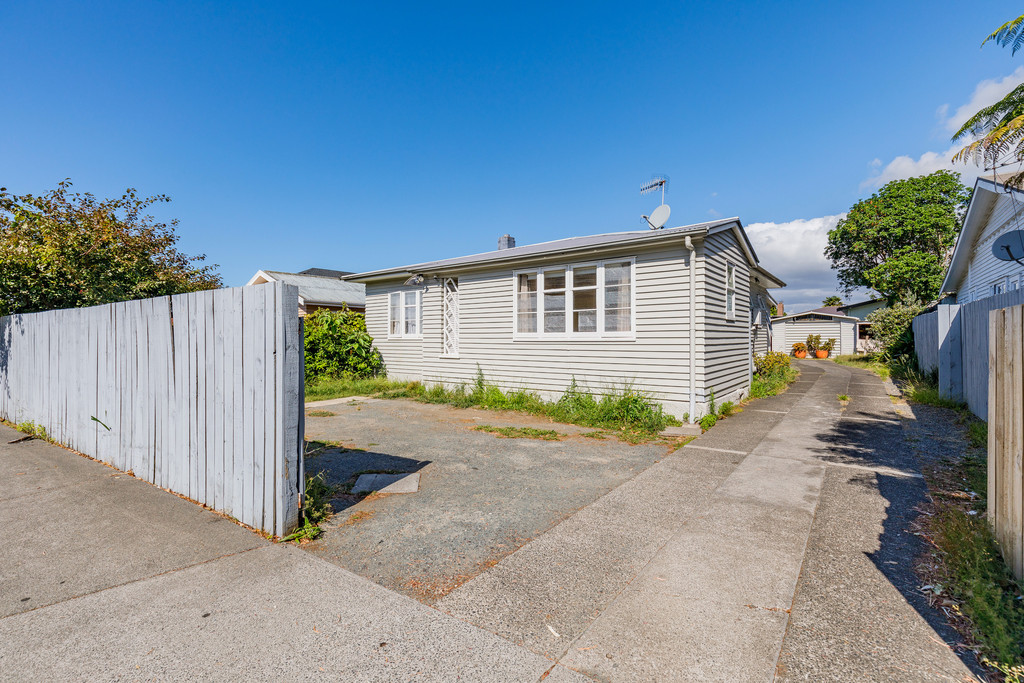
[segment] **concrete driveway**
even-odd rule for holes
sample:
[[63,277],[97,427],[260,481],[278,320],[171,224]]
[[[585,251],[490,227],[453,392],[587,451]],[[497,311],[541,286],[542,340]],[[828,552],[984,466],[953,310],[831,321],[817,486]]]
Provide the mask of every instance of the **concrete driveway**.
[[[323,472],[327,481],[335,485],[350,480],[358,472],[418,472],[420,491],[361,500],[343,496],[333,502],[339,512],[325,527],[322,538],[303,547],[322,558],[364,576],[384,586],[430,604],[670,454],[677,444],[628,445],[613,437],[599,438],[579,436],[595,430],[560,424],[522,414],[460,409],[401,400],[367,400],[316,407],[336,414],[328,417],[307,417],[307,438],[345,444],[348,448],[332,448],[306,461],[307,473]],[[509,426],[558,431],[560,440],[505,438],[473,429],[480,426]]]

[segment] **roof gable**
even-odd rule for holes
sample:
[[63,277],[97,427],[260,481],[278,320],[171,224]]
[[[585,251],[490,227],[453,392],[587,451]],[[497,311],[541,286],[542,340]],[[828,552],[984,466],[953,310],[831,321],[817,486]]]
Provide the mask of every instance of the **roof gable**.
[[963,285],[975,246],[989,224],[1000,193],[1012,193],[1017,200],[1024,202],[1024,192],[1007,186],[997,180],[989,178],[978,178],[964,220],[963,228],[957,238],[950,264],[941,287],[941,293],[954,292],[959,291]]

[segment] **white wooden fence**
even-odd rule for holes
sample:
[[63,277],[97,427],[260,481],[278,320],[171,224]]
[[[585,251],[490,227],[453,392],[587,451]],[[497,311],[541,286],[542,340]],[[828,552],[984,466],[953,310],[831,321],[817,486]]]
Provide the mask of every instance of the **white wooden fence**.
[[984,420],[988,418],[989,390],[989,313],[994,310],[1024,304],[1024,289],[992,296],[966,304],[940,304],[935,312],[916,317],[913,325],[916,351],[919,365],[926,370],[934,359],[938,371],[940,392],[942,396],[965,402],[973,413]]
[[1024,505],[1021,500],[1024,487],[1024,468],[1021,463],[1024,452],[1024,305],[990,311],[990,330],[989,339],[988,486],[987,494],[988,517],[1001,548],[1005,561],[1018,579],[1024,578]]
[[296,286],[274,283],[0,318],[0,417],[16,423],[33,422],[59,443],[232,516],[246,524],[282,536],[296,528],[304,478],[302,473],[303,367]]

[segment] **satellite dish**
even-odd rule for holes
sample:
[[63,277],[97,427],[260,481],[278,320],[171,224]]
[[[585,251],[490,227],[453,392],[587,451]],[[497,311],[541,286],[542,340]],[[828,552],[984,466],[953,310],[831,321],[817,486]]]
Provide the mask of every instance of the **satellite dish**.
[[1020,230],[1015,230],[1006,233],[997,238],[993,244],[992,249],[992,253],[997,259],[1005,261],[1015,261],[1019,263],[1024,259],[1024,231]]
[[650,216],[643,216],[650,226],[651,230],[656,230],[662,228],[668,220],[670,215],[670,207],[666,204],[662,204],[654,210]]

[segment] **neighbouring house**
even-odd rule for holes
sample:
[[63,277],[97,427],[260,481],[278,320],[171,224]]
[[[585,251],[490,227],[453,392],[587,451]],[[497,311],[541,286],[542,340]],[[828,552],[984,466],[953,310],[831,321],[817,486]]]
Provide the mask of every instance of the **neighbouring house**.
[[365,287],[362,283],[346,281],[340,278],[353,274],[351,272],[317,268],[310,268],[297,273],[266,270],[260,270],[248,281],[247,286],[273,282],[281,282],[298,286],[299,294],[299,313],[300,317],[319,309],[340,310],[344,307],[357,312],[365,312]]
[[837,346],[833,348],[832,355],[850,354],[855,353],[858,318],[839,312],[838,306],[828,306],[793,314],[776,317],[773,321],[773,351],[790,353],[794,343],[805,343],[808,336],[820,335],[823,342],[831,338],[836,340]]
[[868,353],[880,350],[880,346],[874,338],[871,331],[872,324],[866,320],[869,314],[887,306],[887,300],[883,298],[874,298],[865,301],[839,306],[837,310],[842,314],[854,317],[859,321],[856,326],[856,340],[855,347],[857,353]]
[[705,413],[712,390],[717,401],[739,400],[749,393],[754,341],[767,350],[771,330],[769,289],[786,286],[761,266],[739,219],[733,218],[675,228],[602,234],[520,246],[508,235],[503,236],[496,251],[345,276],[348,281],[366,283],[366,324],[384,358],[390,377],[447,385],[472,384],[480,369],[487,381],[506,389],[524,388],[554,400],[574,381],[591,392],[604,393],[630,386],[650,394],[673,415],[694,421]]
[[991,311],[1024,303],[1024,266],[1013,261],[1000,260],[993,252],[993,243],[1001,236],[1011,231],[1024,229],[1024,191],[1006,186],[1006,175],[977,179],[941,290],[943,294],[939,302],[914,320],[913,327],[918,364],[924,372],[936,372],[941,396],[964,402],[979,417],[987,420],[989,367],[989,315]]
[[949,268],[941,287],[942,293],[955,296],[955,303],[964,304],[1024,287],[1024,267],[1015,262],[999,260],[992,252],[992,243],[1001,235],[1012,230],[1024,229],[1021,211],[1024,206],[1024,191],[1010,188],[1002,184],[998,177],[995,181],[991,178],[978,178],[964,220],[963,227],[956,243]]

